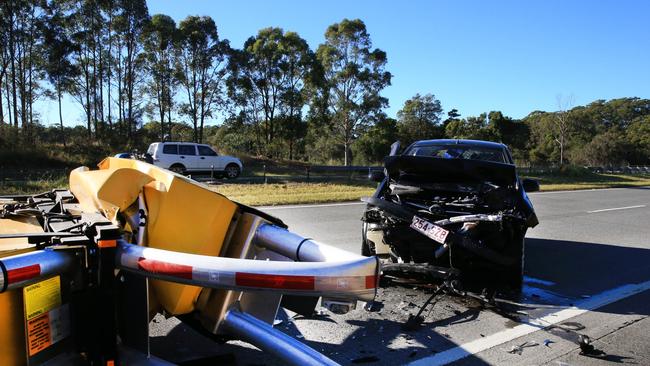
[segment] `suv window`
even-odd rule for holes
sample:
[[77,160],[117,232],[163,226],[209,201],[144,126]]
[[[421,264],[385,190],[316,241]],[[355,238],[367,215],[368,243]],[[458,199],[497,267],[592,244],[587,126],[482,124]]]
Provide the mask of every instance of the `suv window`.
[[217,156],[217,153],[211,148],[207,146],[197,145],[199,155],[206,156]]
[[196,155],[196,150],[194,145],[179,145],[179,155]]
[[178,145],[174,144],[165,144],[163,147],[163,154],[169,154],[178,155]]

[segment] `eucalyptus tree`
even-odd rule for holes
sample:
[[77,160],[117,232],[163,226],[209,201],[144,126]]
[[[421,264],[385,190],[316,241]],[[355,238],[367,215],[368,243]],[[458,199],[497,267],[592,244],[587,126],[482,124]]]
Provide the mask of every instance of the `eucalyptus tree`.
[[43,37],[44,60],[43,65],[48,80],[54,89],[54,96],[57,100],[61,143],[66,144],[64,130],[62,110],[62,97],[64,92],[70,89],[78,70],[72,62],[71,57],[74,51],[75,46],[69,38],[66,32],[70,18],[58,2],[52,0],[46,9],[46,17],[42,33]]
[[397,125],[399,133],[400,142],[405,146],[417,140],[440,138],[445,134],[441,124],[442,107],[440,101],[431,94],[423,95],[417,94],[405,102],[403,108],[397,113],[398,121]]
[[114,20],[117,39],[118,55],[116,60],[118,75],[118,108],[120,109],[121,121],[126,130],[127,139],[133,140],[134,134],[142,115],[142,98],[137,94],[146,78],[147,74],[144,70],[145,59],[141,39],[145,28],[150,20],[146,0],[118,0],[118,15]]
[[[159,116],[160,130],[160,138],[162,142],[165,138],[165,134],[171,134],[172,112],[175,92],[177,85],[174,72],[175,63],[174,52],[174,45],[178,40],[178,30],[174,21],[171,17],[163,14],[157,14],[152,17],[150,22],[145,28],[143,34],[144,53],[146,58],[146,64],[149,77],[146,84],[146,90],[150,100],[149,107],[156,110]],[[165,127],[165,118],[167,119],[168,128]]]
[[381,113],[381,109],[388,105],[388,100],[380,95],[381,90],[390,84],[391,74],[384,69],[387,61],[385,52],[379,49],[372,49],[372,43],[364,23],[359,19],[351,20],[345,19],[338,23],[330,25],[325,32],[325,42],[319,46],[316,55],[324,70],[324,78],[327,86],[322,96],[328,99],[327,104],[332,116],[331,122],[337,140],[343,147],[345,165],[349,165],[350,161],[349,153],[351,144],[357,136],[359,127],[370,123],[374,117]]
[[203,141],[203,130],[206,120],[215,116],[216,110],[224,106],[225,83],[228,72],[227,61],[230,47],[228,41],[219,39],[217,28],[213,19],[207,16],[189,16],[179,23],[179,40],[176,47],[177,59],[177,78],[185,93],[186,102],[180,103],[180,113],[189,117],[193,127],[193,140],[199,142]]
[[257,127],[259,143],[264,145],[267,154],[272,143],[279,137],[286,141],[289,149],[289,158],[293,158],[294,143],[305,131],[301,117],[302,110],[306,103],[305,86],[311,80],[315,58],[306,41],[294,32],[285,32],[280,28],[264,28],[259,31],[257,35],[248,39],[243,48],[233,59],[231,63],[232,75],[230,79],[231,95],[244,113]]

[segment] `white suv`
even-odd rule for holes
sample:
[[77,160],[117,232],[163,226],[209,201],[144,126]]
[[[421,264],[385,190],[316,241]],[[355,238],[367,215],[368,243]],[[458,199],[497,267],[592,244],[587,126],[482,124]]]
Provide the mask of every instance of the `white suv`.
[[189,172],[208,172],[212,171],[224,175],[230,179],[236,178],[242,172],[242,164],[240,160],[234,157],[228,156],[221,156],[208,145],[202,144],[183,142],[157,142],[151,144],[146,153],[151,156],[154,165],[182,174]]

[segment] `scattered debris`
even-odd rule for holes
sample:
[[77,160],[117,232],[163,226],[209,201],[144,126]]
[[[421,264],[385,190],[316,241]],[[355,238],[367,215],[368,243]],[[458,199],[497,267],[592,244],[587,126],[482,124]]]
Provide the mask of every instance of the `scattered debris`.
[[507,351],[508,353],[513,354],[521,355],[523,353],[523,349],[525,348],[537,346],[539,345],[537,342],[533,341],[527,341],[519,345],[515,345],[511,347],[511,349]]
[[379,301],[370,301],[369,303],[368,301],[364,307],[365,310],[371,312],[379,312],[383,307],[383,303]]
[[590,338],[586,335],[580,334],[578,337],[578,343],[581,350],[579,354],[584,356],[591,357],[601,358],[606,356],[606,353],[601,350],[596,349],[593,345]]
[[549,347],[550,349],[550,344],[555,343],[555,342],[549,339],[545,339],[543,342],[544,346]]

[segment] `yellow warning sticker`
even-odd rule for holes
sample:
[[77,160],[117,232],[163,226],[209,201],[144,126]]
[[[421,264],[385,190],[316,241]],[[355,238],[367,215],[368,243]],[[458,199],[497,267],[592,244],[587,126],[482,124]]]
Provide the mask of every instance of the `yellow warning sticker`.
[[41,315],[46,313],[52,309],[61,306],[62,301],[61,296],[60,277],[57,276],[34,284],[26,287],[23,290],[26,320],[30,320]]

